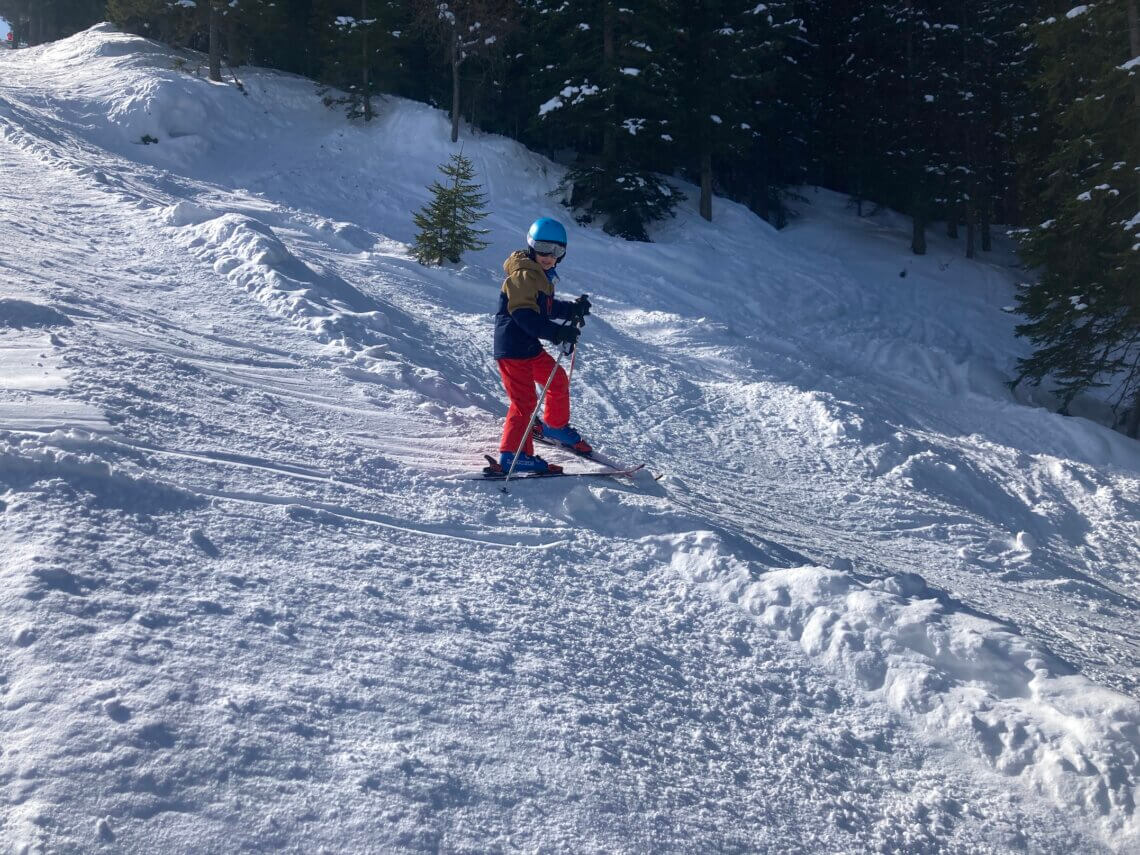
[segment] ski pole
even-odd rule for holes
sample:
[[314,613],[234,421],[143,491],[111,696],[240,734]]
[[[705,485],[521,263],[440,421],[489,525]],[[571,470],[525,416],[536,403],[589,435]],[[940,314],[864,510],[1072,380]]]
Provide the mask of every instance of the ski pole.
[[[576,347],[573,352],[568,370],[568,386],[572,377],[577,354]],[[578,323],[579,327],[584,326],[584,317]],[[584,298],[587,295],[583,295]]]
[[[525,445],[544,402],[545,397],[558,369],[563,356],[575,353],[575,344],[565,343],[561,347],[558,357],[547,380],[542,389],[525,431],[513,457],[511,466],[504,480],[503,492],[507,492],[506,486],[510,479],[517,463],[518,457]],[[573,363],[573,356],[571,356],[571,366]]]
[[568,369],[568,377],[567,382],[568,388],[573,374],[574,367],[576,360],[577,351],[576,346],[573,351]]

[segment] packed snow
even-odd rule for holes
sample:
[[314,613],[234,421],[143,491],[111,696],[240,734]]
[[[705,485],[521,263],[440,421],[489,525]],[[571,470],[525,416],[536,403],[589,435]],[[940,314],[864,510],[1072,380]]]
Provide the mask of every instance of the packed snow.
[[[1008,388],[1022,344],[1006,311],[1021,273],[1008,246],[969,262],[957,242],[932,233],[926,257],[908,254],[908,223],[887,211],[860,218],[838,195],[808,188],[793,225],[778,233],[743,207],[716,198],[710,224],[695,214],[696,188],[645,245],[572,223],[553,197],[562,168],[504,138],[466,131],[461,142],[489,196],[489,248],[454,266],[426,269],[411,260],[412,217],[452,151],[446,113],[389,97],[367,127],[323,107],[311,81],[253,68],[238,70],[245,91],[206,80],[201,59],[102,26],[61,42],[0,55],[0,595],[0,836],[14,852],[129,851],[1120,852],[1140,848],[1140,633],[1140,445],[1092,420],[1053,414],[1043,393]],[[574,424],[609,458],[649,466],[633,480],[550,479],[500,486],[470,478],[496,446],[506,405],[489,345],[503,260],[539,215],[560,216],[571,230],[560,293],[589,293],[594,305],[573,371]],[[551,452],[571,470],[595,465]]]

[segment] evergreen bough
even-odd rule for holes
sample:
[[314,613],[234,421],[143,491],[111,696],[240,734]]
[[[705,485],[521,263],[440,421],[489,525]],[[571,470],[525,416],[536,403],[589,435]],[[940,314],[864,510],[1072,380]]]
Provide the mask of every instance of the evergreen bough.
[[1035,28],[1042,69],[1034,82],[1040,105],[1037,126],[1022,144],[1028,180],[1026,214],[1035,225],[1021,231],[1021,257],[1041,273],[1018,294],[1018,310],[1026,319],[1016,330],[1036,346],[1032,355],[1019,361],[1019,380],[1052,381],[1063,413],[1081,392],[1104,387],[1128,435],[1140,435],[1140,260],[1140,151],[1136,144],[1140,115],[1140,70],[1126,63],[1132,53],[1124,8],[1098,3],[1063,19],[1050,19]]
[[564,194],[570,188],[571,194],[570,207],[582,212],[579,220],[586,223],[600,218],[606,233],[632,241],[648,242],[647,224],[673,215],[675,207],[685,196],[666,181],[650,172],[634,169],[608,169],[600,165],[577,167],[566,174],[560,189]]
[[471,160],[460,153],[451,155],[449,163],[441,165],[439,169],[447,179],[445,183],[433,182],[429,189],[433,196],[432,201],[413,217],[419,230],[411,254],[423,265],[439,265],[445,260],[457,264],[463,251],[480,250],[489,245],[480,237],[489,231],[472,227],[489,214],[483,210],[486,197],[480,185],[474,182],[475,171]]

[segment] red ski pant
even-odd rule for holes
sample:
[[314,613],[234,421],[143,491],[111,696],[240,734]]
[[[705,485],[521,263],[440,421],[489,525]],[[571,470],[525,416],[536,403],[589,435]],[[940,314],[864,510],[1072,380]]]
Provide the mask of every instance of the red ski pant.
[[[555,359],[544,351],[537,356],[523,359],[499,359],[498,363],[502,380],[510,401],[499,450],[514,453],[522,442],[531,416],[537,404],[538,388],[545,384],[555,366]],[[547,392],[544,403],[543,420],[552,427],[562,427],[570,422],[569,381],[565,370],[559,366]],[[523,453],[534,454],[532,439],[527,434]]]

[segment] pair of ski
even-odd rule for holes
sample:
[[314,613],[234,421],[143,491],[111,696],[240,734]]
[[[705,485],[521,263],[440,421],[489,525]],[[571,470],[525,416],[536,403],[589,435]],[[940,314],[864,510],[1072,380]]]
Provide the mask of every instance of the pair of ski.
[[[585,459],[598,463],[609,468],[604,470],[587,472],[568,472],[522,473],[511,475],[511,481],[538,478],[581,477],[586,478],[631,477],[645,467],[644,463],[633,466],[621,466],[610,461],[593,452],[583,453],[570,446],[547,438],[535,432],[532,436],[533,441],[548,446],[565,450]],[[485,455],[489,465],[483,468],[482,478],[486,480],[506,480],[507,473],[491,455]]]

